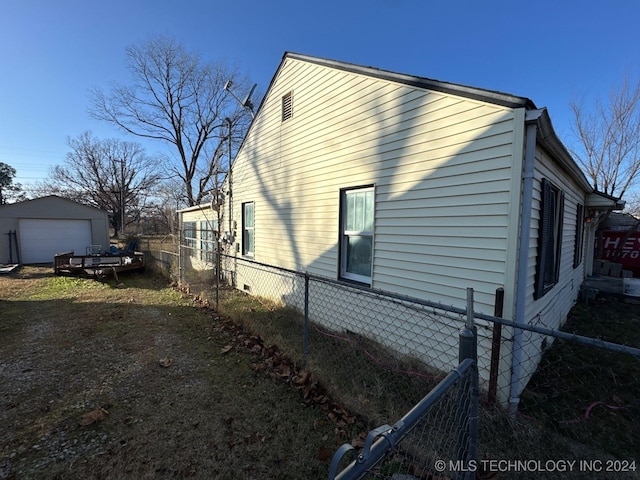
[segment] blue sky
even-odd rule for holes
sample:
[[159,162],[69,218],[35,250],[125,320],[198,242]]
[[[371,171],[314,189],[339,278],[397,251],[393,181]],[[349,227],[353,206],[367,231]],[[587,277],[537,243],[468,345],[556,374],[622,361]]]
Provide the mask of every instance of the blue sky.
[[[626,73],[636,79],[640,73],[640,3],[636,0],[583,1],[563,0],[474,1],[380,0],[267,1],[231,0],[111,0],[107,3],[90,0],[4,0],[0,5],[0,161],[17,169],[17,181],[24,185],[45,178],[51,166],[62,163],[68,150],[66,139],[90,130],[98,137],[139,141],[87,116],[88,90],[96,86],[108,91],[112,82],[128,83],[129,76],[125,68],[125,48],[155,34],[169,34],[207,60],[230,63],[265,91],[285,51],[290,51],[514,94],[532,99],[538,107],[547,106],[557,132],[568,146],[572,145],[570,99],[583,95],[587,104],[606,97],[610,89],[619,84]],[[149,155],[162,150],[163,146],[144,143]]]

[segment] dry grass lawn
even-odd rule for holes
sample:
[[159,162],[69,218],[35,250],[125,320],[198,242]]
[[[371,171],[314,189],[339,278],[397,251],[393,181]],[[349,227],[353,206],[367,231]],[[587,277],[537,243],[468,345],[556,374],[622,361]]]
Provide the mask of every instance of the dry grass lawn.
[[345,439],[335,439],[335,427],[322,409],[304,404],[301,392],[252,368],[256,354],[238,344],[214,313],[167,286],[164,279],[148,274],[121,275],[124,286],[116,288],[113,280],[104,281],[54,276],[50,268],[25,267],[17,272],[0,278],[0,479],[172,479],[176,478],[229,479],[301,479],[326,478],[328,458]]

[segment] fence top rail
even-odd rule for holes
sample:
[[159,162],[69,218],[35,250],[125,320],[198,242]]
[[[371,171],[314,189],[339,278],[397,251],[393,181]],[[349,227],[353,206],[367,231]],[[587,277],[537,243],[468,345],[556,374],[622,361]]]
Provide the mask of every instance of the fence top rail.
[[604,340],[561,331],[542,326],[520,323],[496,317],[492,317],[480,314],[474,314],[474,318],[479,318],[510,327],[518,329],[525,330],[574,342],[589,346],[601,348],[621,353],[626,353],[640,358],[640,349],[625,345],[609,342]]
[[[467,315],[466,309],[396,293],[341,280],[337,280],[326,277],[267,264],[244,258],[226,254],[220,253],[221,256],[246,263],[276,270],[284,273],[307,278],[314,281],[356,290],[368,295],[380,296],[409,304],[446,311],[463,317]],[[598,339],[531,324],[517,322],[478,312],[473,312],[473,319],[529,331],[591,346],[640,357],[640,349],[633,347],[614,343]]]
[[454,307],[454,306],[413,297],[408,295],[400,294],[370,287],[353,282],[342,280],[338,280],[323,276],[306,272],[302,272],[272,265],[249,259],[221,253],[220,255],[237,261],[241,261],[246,263],[276,270],[297,276],[304,277],[317,282],[339,286],[360,291],[366,294],[381,296],[412,304],[417,304],[426,307],[448,311],[462,316],[466,315],[466,309]]

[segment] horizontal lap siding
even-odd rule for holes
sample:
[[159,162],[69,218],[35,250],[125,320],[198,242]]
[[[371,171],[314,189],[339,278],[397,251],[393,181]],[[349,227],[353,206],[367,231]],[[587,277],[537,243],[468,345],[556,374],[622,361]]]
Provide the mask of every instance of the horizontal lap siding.
[[549,180],[564,193],[564,206],[560,271],[558,283],[545,295],[536,301],[528,302],[525,317],[528,322],[540,324],[553,328],[559,327],[558,319],[564,319],[574,304],[577,297],[584,273],[584,266],[582,262],[575,270],[573,266],[575,233],[576,227],[576,207],[578,203],[585,204],[585,193],[558,168],[541,149],[536,152],[536,163],[532,210],[531,236],[529,252],[529,264],[527,282],[527,295],[532,299],[535,286],[535,278],[538,250],[538,241],[542,188],[542,178]]
[[[474,128],[477,117],[470,120],[471,125],[466,132],[459,124],[450,128],[451,136],[445,138],[446,126],[439,129],[440,138],[435,142],[426,142],[423,155],[422,172],[406,176],[399,167],[399,174],[389,177],[389,183],[379,183],[376,222],[374,277],[377,287],[392,290],[404,289],[405,293],[416,296],[434,295],[437,300],[447,304],[463,305],[467,287],[474,287],[480,311],[490,312],[493,307],[495,288],[505,285],[506,241],[508,229],[508,207],[511,185],[512,119],[506,120],[504,115],[494,117],[494,123],[480,128]],[[445,145],[448,138],[452,145]]]
[[[298,61],[286,59],[233,166],[233,208],[240,235],[242,202],[255,201],[255,260],[336,278],[338,270],[339,206],[340,188],[371,184],[376,185],[376,205],[373,286],[464,307],[467,287],[475,288],[480,311],[492,311],[495,288],[504,285],[512,178],[514,111],[440,93],[428,92],[368,77]],[[281,97],[289,91],[293,92],[293,118],[281,123]]]
[[[580,187],[570,180],[557,164],[553,162],[543,150],[537,148],[532,207],[531,233],[528,260],[527,279],[527,299],[524,322],[551,328],[560,328],[577,299],[584,276],[584,261],[577,268],[573,268],[575,231],[577,222],[576,207],[578,203],[585,204],[585,194]],[[538,257],[538,247],[539,225],[541,214],[542,181],[545,177],[564,193],[564,207],[560,269],[558,283],[541,298],[534,301],[535,280]],[[537,367],[544,348],[545,336],[523,331],[522,359],[523,375],[519,387],[524,388]],[[547,343],[553,339],[547,338]]]

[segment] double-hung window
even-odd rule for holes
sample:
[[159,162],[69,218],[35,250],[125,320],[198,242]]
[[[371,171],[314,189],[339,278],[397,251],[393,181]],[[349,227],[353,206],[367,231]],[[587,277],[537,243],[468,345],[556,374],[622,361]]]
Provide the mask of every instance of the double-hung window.
[[254,203],[252,202],[242,203],[242,254],[248,256],[253,256],[255,252],[254,225]]
[[545,295],[558,282],[559,276],[562,241],[562,234],[564,207],[564,193],[546,179],[542,179],[542,196],[538,237],[538,248],[534,297],[538,299]]
[[374,186],[361,188],[345,189],[341,191],[341,208],[340,277],[371,285],[372,276],[375,196]]

